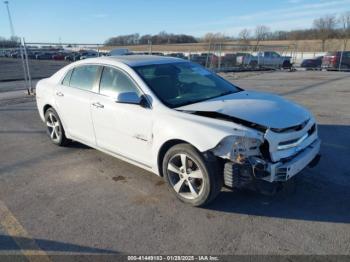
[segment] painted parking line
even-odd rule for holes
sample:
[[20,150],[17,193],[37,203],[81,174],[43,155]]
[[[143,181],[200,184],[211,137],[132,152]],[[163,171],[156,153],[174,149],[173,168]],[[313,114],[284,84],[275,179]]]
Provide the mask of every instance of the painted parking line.
[[46,262],[51,261],[45,252],[36,244],[35,240],[32,239],[29,234],[24,228],[18,221],[7,207],[4,202],[0,201],[0,223],[10,237],[12,237],[20,249],[21,253],[30,261],[35,261],[35,262],[39,261]]

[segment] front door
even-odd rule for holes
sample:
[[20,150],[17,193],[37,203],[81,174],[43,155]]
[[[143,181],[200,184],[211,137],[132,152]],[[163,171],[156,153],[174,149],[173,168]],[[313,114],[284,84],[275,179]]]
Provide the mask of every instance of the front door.
[[142,93],[133,80],[125,73],[119,69],[108,67],[104,67],[101,76],[99,94],[94,96],[91,109],[97,145],[102,148],[138,162],[147,166],[151,166],[152,128],[152,110],[149,108],[144,108],[137,104],[118,103],[117,98],[120,93],[127,92],[134,92],[141,97]]

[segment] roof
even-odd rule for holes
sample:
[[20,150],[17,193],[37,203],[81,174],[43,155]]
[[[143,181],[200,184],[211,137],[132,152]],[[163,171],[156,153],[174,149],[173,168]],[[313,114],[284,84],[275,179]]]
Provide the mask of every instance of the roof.
[[127,65],[132,67],[134,66],[138,66],[156,64],[172,63],[177,62],[184,62],[185,60],[179,58],[169,57],[150,55],[126,55],[122,56],[118,56],[100,57],[96,59],[110,60],[123,63]]

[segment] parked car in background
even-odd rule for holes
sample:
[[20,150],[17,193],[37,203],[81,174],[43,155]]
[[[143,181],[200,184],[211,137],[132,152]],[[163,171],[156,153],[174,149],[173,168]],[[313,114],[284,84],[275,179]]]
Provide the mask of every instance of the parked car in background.
[[276,52],[272,51],[263,51],[259,52],[247,55],[241,56],[240,57],[239,63],[243,65],[247,65],[252,68],[264,67],[275,68],[291,69],[292,68],[291,57],[289,56],[282,56]]
[[160,52],[152,52],[151,54],[147,53],[150,55],[160,56],[164,56],[164,53]]
[[36,54],[35,58],[38,60],[48,60],[52,59],[52,53],[46,52],[42,53],[40,53]]
[[55,60],[64,60],[65,56],[65,54],[60,52],[61,53],[56,53],[52,55],[52,59]]
[[[307,167],[316,165],[319,159],[320,142],[315,119],[307,109],[281,97],[272,94],[243,90],[201,66],[182,59],[167,57],[137,55],[133,56],[103,57],[73,63],[63,68],[49,78],[41,80],[37,83],[36,90],[37,107],[41,118],[45,125],[49,139],[55,144],[61,146],[66,145],[70,139],[81,142],[111,155],[122,159],[163,177],[171,190],[180,200],[194,206],[203,206],[213,200],[220,192],[223,184],[231,188],[260,187],[266,184],[268,188],[282,185]],[[55,172],[55,166],[51,166],[51,170]]]
[[208,67],[217,67],[218,65],[218,56],[214,55],[216,54],[208,53],[203,53],[199,54],[192,54],[189,56],[189,60],[200,65]]
[[20,58],[21,56],[19,51],[13,51],[10,53],[10,57],[13,58]]
[[198,64],[204,66],[206,65],[206,56],[205,56],[198,54],[190,54],[189,59],[190,61]]
[[28,59],[36,59],[36,54],[37,56],[38,52],[35,52],[31,51],[27,53],[28,55]]
[[335,52],[329,52],[323,57],[322,64],[322,68],[328,70],[346,70],[346,71],[350,70],[350,51],[346,51],[342,52],[341,51],[337,51]]
[[308,59],[304,59],[301,64],[300,66],[308,70],[321,70],[322,60],[323,60],[323,56],[319,56],[314,58]]
[[[251,60],[252,62],[253,60],[252,55],[249,53],[237,53],[236,56],[236,64],[240,66],[245,66],[243,67],[249,66]],[[256,67],[257,65],[257,63],[253,65]]]
[[88,50],[90,51],[82,51],[80,54],[80,60],[86,59],[89,58],[93,58],[98,57],[98,52],[93,50]]
[[233,53],[229,53],[225,54],[225,55],[221,57],[221,67],[231,67],[236,66],[237,62],[236,59],[237,61],[237,55]]
[[167,54],[167,56],[172,57],[180,58],[183,59],[187,59],[187,58],[184,53],[169,53],[171,54]]
[[118,48],[111,50],[108,54],[108,56],[116,56],[125,55],[129,55],[133,54],[129,49],[125,48]]
[[73,62],[76,61],[80,60],[81,54],[76,52],[72,52],[74,53],[69,54],[64,57],[64,60]]

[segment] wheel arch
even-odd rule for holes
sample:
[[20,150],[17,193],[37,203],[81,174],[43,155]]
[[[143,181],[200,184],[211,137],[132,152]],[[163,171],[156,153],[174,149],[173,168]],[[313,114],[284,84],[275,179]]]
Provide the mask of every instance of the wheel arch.
[[46,111],[50,108],[55,108],[50,104],[45,104],[43,108],[43,115],[45,115]]
[[182,144],[183,143],[188,144],[194,147],[199,152],[200,152],[197,147],[187,141],[179,139],[173,139],[169,140],[164,143],[163,143],[158,152],[157,160],[157,164],[158,172],[161,177],[163,177],[162,165],[164,157],[167,151],[172,147],[178,144]]
[[67,126],[64,120],[65,119],[62,119],[60,115],[52,104],[48,103],[46,103],[43,107],[42,111],[43,113],[43,117],[45,117],[45,114],[48,109],[52,108],[56,113],[60,119],[62,125],[65,131],[65,134],[67,138],[69,138],[69,134],[67,128]]

